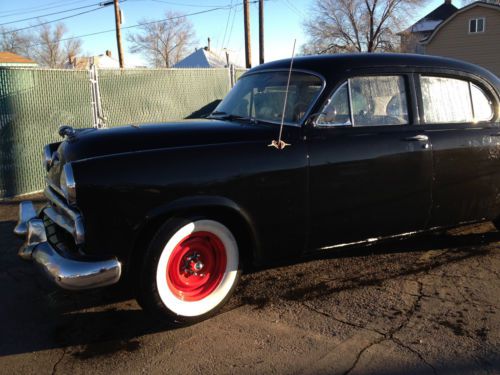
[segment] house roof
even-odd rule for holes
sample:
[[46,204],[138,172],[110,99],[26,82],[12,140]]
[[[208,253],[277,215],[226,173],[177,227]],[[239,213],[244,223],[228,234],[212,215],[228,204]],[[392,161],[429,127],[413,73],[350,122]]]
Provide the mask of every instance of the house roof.
[[95,62],[98,67],[101,68],[120,68],[120,65],[118,60],[116,60],[109,56],[105,54],[101,54],[97,56],[94,56],[94,58],[97,58]]
[[[421,20],[425,19],[426,20],[444,20],[448,18],[455,13],[458,9],[458,8],[454,6],[451,2],[452,1],[448,2],[445,1],[445,2],[428,14],[421,19]],[[417,23],[419,22],[418,20]]]
[[174,68],[223,68],[228,66],[227,61],[223,58],[212,51],[205,48],[200,48],[180,61],[174,65]]
[[30,59],[16,54],[11,52],[0,52],[0,64],[37,64],[32,60]]
[[453,5],[450,1],[446,1],[425,16],[420,19],[411,26],[403,32],[426,32],[434,30],[439,24],[450,17],[456,12],[458,11],[458,8]]
[[447,19],[438,25],[434,30],[431,35],[430,35],[419,43],[428,44],[441,29],[443,27],[448,23],[452,21],[455,17],[462,13],[467,11],[470,9],[477,7],[484,7],[500,11],[500,5],[478,1],[470,4],[460,9]]
[[[71,61],[66,61],[64,65],[65,69],[88,69],[91,63],[95,64],[96,67],[100,69],[119,69],[120,67],[119,61],[110,56],[106,53],[97,55],[76,57],[71,58]],[[128,61],[126,59],[125,68],[138,68],[139,66],[128,64]]]

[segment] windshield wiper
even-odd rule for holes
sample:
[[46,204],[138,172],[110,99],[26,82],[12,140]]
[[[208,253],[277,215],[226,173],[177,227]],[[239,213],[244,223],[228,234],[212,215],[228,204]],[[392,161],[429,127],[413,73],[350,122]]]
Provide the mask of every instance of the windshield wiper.
[[235,114],[229,114],[225,112],[221,111],[215,111],[210,114],[207,118],[219,119],[228,120],[234,120],[239,121],[237,120],[247,121],[251,123],[256,123],[259,121],[253,117],[237,115]]
[[228,115],[226,112],[222,111],[215,111],[211,113],[206,117],[209,118],[216,116],[219,117],[219,116]]

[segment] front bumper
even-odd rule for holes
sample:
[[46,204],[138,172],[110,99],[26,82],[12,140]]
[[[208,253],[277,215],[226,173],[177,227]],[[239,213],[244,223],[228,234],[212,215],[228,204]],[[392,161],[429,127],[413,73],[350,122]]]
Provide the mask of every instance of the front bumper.
[[25,238],[25,242],[20,249],[18,255],[24,260],[34,260],[47,276],[62,288],[72,290],[79,290],[95,288],[114,284],[119,281],[121,274],[121,263],[114,257],[100,260],[92,259],[80,256],[76,259],[72,259],[59,253],[55,247],[47,240],[47,234],[44,222],[41,218],[45,211],[52,213],[50,206],[45,208],[38,215],[31,201],[20,202],[19,211],[19,220],[14,230],[15,234]]

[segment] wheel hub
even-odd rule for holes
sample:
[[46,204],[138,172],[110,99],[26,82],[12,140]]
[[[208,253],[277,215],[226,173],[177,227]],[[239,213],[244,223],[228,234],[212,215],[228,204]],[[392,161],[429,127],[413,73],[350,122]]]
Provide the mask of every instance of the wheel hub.
[[203,276],[202,274],[198,274],[198,272],[202,270],[204,268],[204,264],[203,263],[200,259],[200,254],[199,254],[195,252],[191,255],[189,255],[185,257],[184,262],[182,269],[185,273],[192,275],[196,275]]
[[198,301],[210,295],[219,285],[223,277],[226,267],[227,259],[225,247],[220,239],[212,233],[208,232],[194,232],[179,242],[173,250],[168,263],[166,275],[169,288],[176,297],[182,300],[191,301]]

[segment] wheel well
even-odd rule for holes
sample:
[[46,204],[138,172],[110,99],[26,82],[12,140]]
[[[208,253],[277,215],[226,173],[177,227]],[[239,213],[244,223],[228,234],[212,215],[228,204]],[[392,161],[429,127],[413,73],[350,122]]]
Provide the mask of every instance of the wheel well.
[[241,263],[244,270],[252,266],[254,259],[254,251],[257,246],[255,236],[253,235],[249,225],[241,214],[230,208],[226,207],[215,207],[195,207],[181,210],[158,216],[147,222],[142,230],[137,237],[131,254],[129,258],[129,263],[132,267],[128,267],[128,272],[133,279],[138,276],[142,262],[141,258],[146,251],[155,234],[164,223],[168,220],[175,217],[191,216],[202,215],[221,222],[228,227],[235,236],[240,250]]

